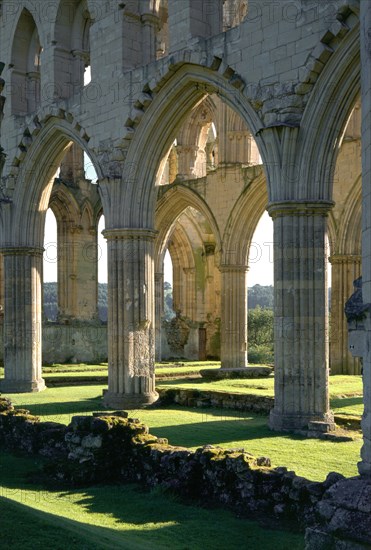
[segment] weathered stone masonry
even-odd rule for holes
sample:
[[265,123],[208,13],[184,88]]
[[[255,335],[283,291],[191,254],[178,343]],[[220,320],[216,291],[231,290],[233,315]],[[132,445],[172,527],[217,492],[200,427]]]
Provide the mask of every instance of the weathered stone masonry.
[[[338,510],[337,493],[347,482],[339,473],[330,473],[324,482],[314,482],[298,476],[284,468],[271,468],[269,457],[255,457],[241,449],[227,450],[211,446],[205,446],[194,451],[169,445],[166,439],[158,438],[150,434],[147,427],[137,419],[129,419],[124,410],[113,413],[97,413],[92,416],[74,416],[69,426],[48,422],[44,423],[24,410],[16,410],[3,398],[0,402],[0,445],[11,450],[20,450],[50,458],[51,462],[44,467],[45,472],[60,483],[87,484],[99,482],[139,482],[148,487],[160,486],[182,496],[204,502],[208,505],[217,503],[232,509],[243,515],[271,518],[289,521],[301,529],[311,525],[306,538],[320,544],[319,533],[314,528],[317,516],[322,518],[329,513],[335,518],[333,522],[341,536],[345,533],[350,548],[365,549],[369,547],[370,537],[370,484],[366,485],[358,480],[353,480],[348,489],[349,496],[358,498],[341,518],[337,517]],[[326,537],[325,544],[331,543],[331,534]],[[331,549],[333,546],[312,546]]]
[[[329,366],[327,316],[327,238],[334,269],[336,301],[351,284],[348,270],[359,274],[359,235],[363,231],[362,264],[365,303],[371,303],[369,174],[370,162],[370,2],[353,0],[259,2],[182,0],[138,1],[52,0],[48,3],[28,0],[2,0],[0,10],[1,89],[1,193],[0,197],[1,249],[4,259],[4,323],[5,379],[1,387],[8,391],[35,391],[45,387],[41,375],[41,265],[45,215],[54,189],[55,175],[73,144],[88,155],[96,170],[109,250],[109,315],[108,328],[109,384],[105,404],[116,407],[138,406],[155,400],[154,377],[156,322],[161,308],[155,308],[155,277],[161,281],[163,255],[168,247],[176,260],[177,296],[189,319],[213,337],[216,319],[221,318],[222,368],[242,365],[246,354],[245,308],[235,307],[235,285],[242,297],[251,239],[258,219],[266,206],[274,219],[276,389],[271,425],[275,429],[306,429],[312,420],[333,427],[327,389]],[[370,476],[371,448],[370,444],[371,374],[370,357],[364,357],[364,444],[359,469],[364,479]],[[346,356],[344,321],[336,307],[339,339],[330,343],[336,357]],[[95,237],[84,224],[72,239]],[[84,68],[91,68],[91,81],[84,84]],[[362,117],[362,140],[356,120]],[[346,362],[347,371],[360,368]],[[344,369],[336,358],[334,369]],[[90,220],[100,213],[92,209]],[[362,156],[362,186],[359,161]]]

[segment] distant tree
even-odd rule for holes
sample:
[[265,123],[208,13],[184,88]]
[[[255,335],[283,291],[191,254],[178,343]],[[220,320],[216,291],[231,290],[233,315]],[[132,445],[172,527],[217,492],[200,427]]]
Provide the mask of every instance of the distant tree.
[[[50,321],[56,321],[58,314],[58,291],[56,282],[43,283],[43,312],[44,318]],[[107,283],[98,283],[98,315],[100,320],[107,323],[108,298],[107,287]]]
[[273,312],[271,309],[263,308],[259,305],[254,309],[249,310],[248,315],[248,333],[249,345],[254,346],[273,346],[274,334],[273,336],[274,318]]
[[98,283],[98,315],[100,320],[104,322],[107,322],[108,312],[108,288],[107,283]]
[[43,284],[43,310],[44,318],[50,321],[56,321],[58,312],[57,297],[57,282],[49,282]]
[[248,289],[248,305],[249,309],[255,309],[258,305],[264,308],[274,309],[273,308],[274,297],[273,292],[273,286],[264,286],[257,284]]

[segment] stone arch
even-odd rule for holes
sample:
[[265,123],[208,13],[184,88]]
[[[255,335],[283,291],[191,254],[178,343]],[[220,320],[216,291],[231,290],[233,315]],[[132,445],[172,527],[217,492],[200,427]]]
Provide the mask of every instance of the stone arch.
[[52,190],[49,202],[49,207],[53,212],[56,218],[57,224],[69,220],[72,211],[72,219],[76,219],[79,211],[79,207],[73,195],[67,191],[65,187],[56,187],[54,186]]
[[339,228],[339,232],[337,242],[337,252],[340,254],[356,254],[361,255],[362,222],[362,187],[361,176],[359,176],[348,196],[348,204]]
[[216,221],[211,211],[203,199],[196,193],[185,186],[179,184],[169,188],[159,200],[156,209],[155,227],[159,230],[156,238],[155,251],[156,272],[162,271],[162,267],[163,260],[166,250],[166,246],[169,235],[177,219],[188,206],[191,206],[201,213],[209,223],[215,238],[217,250],[220,250],[221,246],[220,232]]
[[177,179],[190,179],[206,176],[206,154],[205,149],[208,136],[208,132],[211,125],[215,120],[216,105],[211,97],[206,97],[190,114],[177,135],[177,143],[176,148],[178,164],[178,170]]
[[[136,186],[128,185],[123,191],[122,207],[118,222],[128,227],[135,226],[153,227],[154,204],[156,192],[155,187],[155,176],[160,160],[169,149],[179,126],[184,120],[191,109],[205,98],[208,94],[217,93],[233,109],[237,110],[254,134],[261,128],[261,122],[257,115],[241,92],[233,86],[233,75],[225,70],[224,75],[228,74],[227,78],[214,70],[195,65],[183,64],[168,80],[154,98],[152,104],[146,113],[141,113],[142,119],[137,122],[127,121],[127,125],[132,124],[131,141],[128,151],[123,173],[123,181],[136,181]],[[260,135],[257,139],[262,148],[261,155],[265,158],[265,147]],[[237,85],[244,86],[240,80]],[[136,123],[139,127],[134,131]],[[138,158],[143,159],[138,163]]]
[[[191,278],[191,287],[194,286],[194,280],[195,262],[193,250],[195,243],[191,243],[187,234],[181,225],[176,224],[172,233],[168,248],[173,264],[173,306],[174,310],[181,310],[182,314],[192,319],[194,318],[193,313],[195,297],[195,288],[186,289],[193,298],[193,303],[188,308],[184,298],[186,294],[183,287],[182,279],[185,279],[184,274],[184,270],[192,271]],[[199,239],[199,245],[202,239]]]
[[221,261],[221,265],[228,265],[232,264],[241,266],[248,265],[248,258],[249,250],[256,227],[267,206],[268,198],[265,176],[262,172],[246,190],[242,193],[230,215],[223,237],[223,249]]
[[92,207],[90,203],[86,200],[82,206],[81,209],[80,217],[81,221],[81,225],[86,226],[86,227],[91,229],[92,231],[95,226],[94,219],[94,212]]
[[19,245],[26,243],[41,247],[43,237],[45,213],[47,209],[54,181],[53,177],[59,166],[67,148],[75,141],[89,156],[97,171],[98,177],[102,177],[102,171],[94,153],[88,147],[89,138],[83,128],[74,120],[73,116],[60,110],[57,115],[48,113],[34,119],[33,125],[25,130],[23,139],[19,147],[19,154],[14,160],[8,180],[8,186],[12,191],[11,201],[12,205],[6,212],[9,232],[5,237],[8,242],[13,242]]
[[[303,115],[301,127],[306,130],[304,137],[299,138],[299,149],[297,158],[301,159],[297,167],[297,175],[292,180],[293,187],[297,183],[299,192],[291,191],[291,196],[295,196],[299,199],[310,199],[331,200],[332,192],[333,178],[338,150],[341,143],[342,134],[349,116],[359,94],[360,84],[359,31],[358,25],[349,33],[324,67],[314,87]],[[303,172],[308,174],[307,179],[310,187],[303,186],[296,180]]]
[[34,111],[40,106],[40,78],[41,56],[42,47],[40,43],[40,39],[37,25],[34,18],[25,7],[20,14],[13,37],[10,63],[11,69],[11,112],[15,115],[25,115]]
[[216,107],[212,97],[207,97],[194,109],[193,109],[188,118],[179,132],[177,138],[189,145],[198,145],[200,138],[200,134],[202,126],[200,122],[211,123],[215,117],[215,113]]
[[90,14],[88,0],[61,0],[58,7],[54,30],[54,69],[55,75],[58,75],[58,82],[55,83],[58,89],[58,97],[63,98],[67,98],[71,96],[84,85],[84,76],[85,68],[90,65],[90,28],[93,20]]
[[331,254],[329,260],[332,265],[331,321],[330,356],[330,365],[332,374],[361,374],[361,365],[358,358],[354,358],[348,350],[348,328],[344,310],[345,303],[353,291],[353,283],[361,274],[361,251],[362,229],[362,187],[360,175],[348,193],[345,205],[342,211],[341,219],[336,223],[332,214],[330,218]]
[[[336,20],[331,27],[326,30],[320,40],[310,54],[306,62],[305,67],[300,79],[301,83],[296,90],[299,95],[306,95],[311,91],[329,60],[341,45],[343,40],[348,34],[348,33],[359,25],[359,5],[355,2],[344,2],[342,6],[338,7],[334,6],[334,13],[336,10]],[[324,4],[323,8],[325,11],[329,8]]]

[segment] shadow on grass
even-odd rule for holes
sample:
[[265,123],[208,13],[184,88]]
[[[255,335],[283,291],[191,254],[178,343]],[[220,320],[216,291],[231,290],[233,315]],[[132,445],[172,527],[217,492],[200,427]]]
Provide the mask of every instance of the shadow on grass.
[[2,549],[10,549],[21,548],[25,550],[31,550],[42,547],[62,550],[66,548],[84,550],[98,550],[104,548],[110,548],[124,542],[121,538],[116,540],[111,530],[88,525],[45,512],[1,496],[0,501],[2,521]]
[[272,531],[251,521],[236,519],[227,511],[219,509],[208,510],[194,506],[181,504],[178,499],[165,494],[160,489],[145,494],[137,485],[113,486],[100,486],[68,491],[51,491],[24,481],[24,472],[31,469],[35,478],[41,461],[23,457],[15,457],[9,454],[0,454],[0,481],[4,498],[0,498],[3,519],[8,517],[9,535],[2,529],[2,540],[11,543],[1,548],[21,548],[27,550],[42,546],[55,549],[78,548],[95,550],[100,548],[149,549],[171,548],[175,550],[224,550],[244,547],[280,550],[298,550],[304,548],[303,535],[280,531]]
[[[150,432],[159,437],[163,437],[168,439],[170,444],[176,446],[195,447],[210,444],[217,445],[223,443],[281,437],[285,437],[296,440],[307,439],[302,436],[279,432],[271,431],[268,426],[268,417],[254,414],[247,412],[246,413],[226,410],[209,409],[199,410],[196,409],[191,411],[199,417],[199,422],[177,425],[172,425],[156,427],[151,427]],[[171,407],[171,410],[186,411],[190,409]]]
[[[104,410],[102,395],[91,398],[78,400],[79,401],[55,402],[42,402],[30,404],[22,404],[21,408],[29,410],[31,414],[38,416],[54,416],[76,414],[87,414],[99,410]],[[73,391],[72,387],[71,391]]]
[[332,408],[339,409],[345,409],[343,408],[358,406],[363,404],[363,399],[362,395],[357,397],[331,398],[330,403]]

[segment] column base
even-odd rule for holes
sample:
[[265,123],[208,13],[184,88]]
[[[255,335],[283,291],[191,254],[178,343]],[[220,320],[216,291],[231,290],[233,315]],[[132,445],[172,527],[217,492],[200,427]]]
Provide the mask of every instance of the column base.
[[141,394],[130,394],[114,393],[107,390],[103,390],[103,403],[106,408],[119,409],[129,409],[143,408],[147,406],[152,404],[158,400],[159,396],[158,392],[153,392]]
[[0,391],[5,394],[16,393],[33,393],[42,391],[46,389],[45,381],[43,378],[34,381],[14,380],[10,380],[4,379],[0,381]]
[[277,431],[287,431],[292,432],[313,430],[313,426],[308,426],[311,422],[315,423],[317,422],[321,424],[319,431],[322,433],[326,431],[333,431],[335,427],[334,417],[332,412],[325,413],[320,415],[316,414],[297,414],[277,413],[273,408],[270,413],[269,424],[270,429]]

